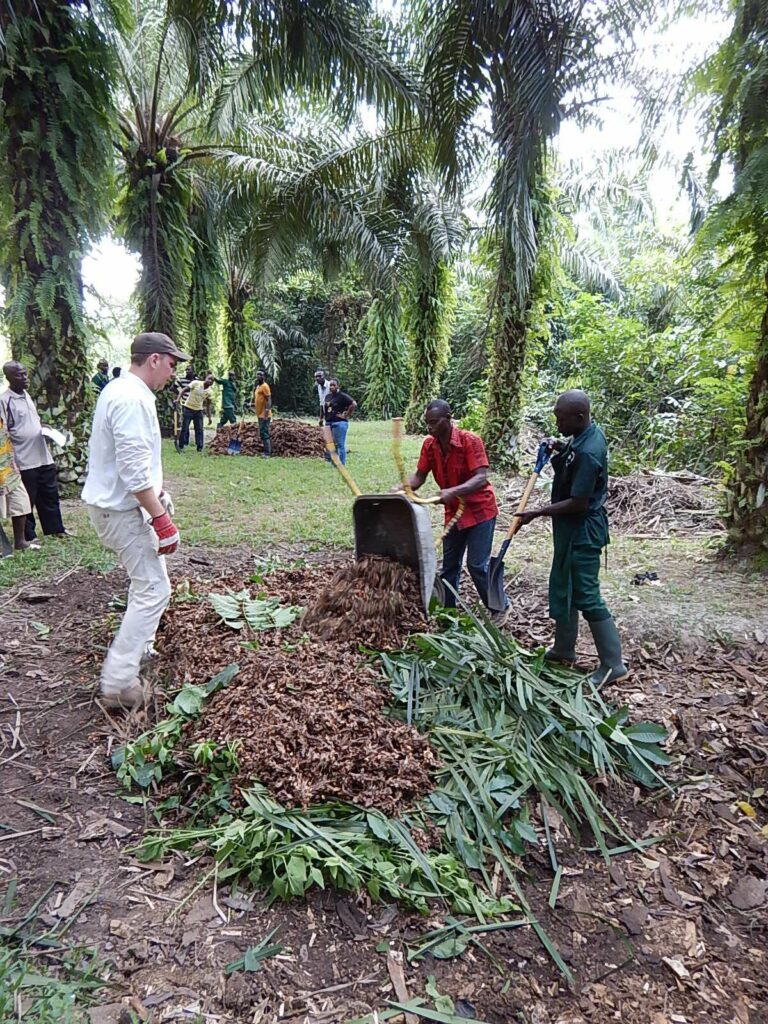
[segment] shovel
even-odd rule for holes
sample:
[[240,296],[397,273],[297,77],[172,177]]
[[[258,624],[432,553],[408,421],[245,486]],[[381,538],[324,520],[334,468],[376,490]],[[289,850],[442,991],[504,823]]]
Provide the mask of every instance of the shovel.
[[4,531],[2,525],[0,525],[0,558],[6,558],[12,556],[14,553],[13,547]]
[[244,421],[245,413],[244,411],[237,429],[237,434],[234,436],[231,435],[226,454],[230,455],[240,455],[242,448],[242,441],[240,436]]
[[178,410],[177,406],[174,406],[174,420],[173,424],[174,438],[173,436],[175,450],[178,452],[180,451],[179,446],[179,419]]
[[528,501],[540,474],[550,457],[548,441],[542,441],[539,447],[534,470],[529,479],[520,500],[511,524],[497,555],[490,558],[488,578],[488,608],[492,611],[503,611],[506,603],[506,598],[504,586],[504,566],[503,561],[512,538],[520,529],[521,523],[519,516],[525,511]]

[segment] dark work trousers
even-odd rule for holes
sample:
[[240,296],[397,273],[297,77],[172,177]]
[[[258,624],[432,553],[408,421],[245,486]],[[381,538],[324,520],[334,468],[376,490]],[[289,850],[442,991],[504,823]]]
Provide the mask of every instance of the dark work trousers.
[[25,527],[25,538],[28,542],[36,538],[35,510],[37,512],[44,535],[57,535],[65,533],[60,507],[56,465],[50,464],[21,471],[21,476],[34,512],[27,516]]
[[190,438],[190,423],[194,424],[195,443],[198,451],[202,451],[204,446],[204,414],[203,410],[194,411],[184,407],[182,411],[182,422],[179,440],[179,449],[181,450],[189,444]]
[[441,578],[452,587],[453,591],[446,587],[444,606],[451,609],[457,605],[454,591],[458,592],[464,554],[467,553],[467,567],[482,602],[487,606],[488,600],[488,571],[496,521],[495,517],[465,529],[452,529],[443,540],[443,559]]

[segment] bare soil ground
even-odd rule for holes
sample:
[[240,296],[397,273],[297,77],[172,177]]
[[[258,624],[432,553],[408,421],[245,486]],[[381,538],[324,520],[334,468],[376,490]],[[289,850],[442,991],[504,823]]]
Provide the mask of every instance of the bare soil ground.
[[[468,1013],[488,1022],[539,1024],[757,1024],[768,1019],[768,688],[768,600],[764,583],[707,559],[704,550],[683,559],[673,545],[655,542],[653,552],[663,587],[632,587],[622,574],[642,558],[636,549],[613,560],[608,579],[635,672],[615,700],[629,703],[633,717],[665,722],[673,733],[669,746],[677,788],[671,796],[626,788],[609,794],[615,812],[633,837],[662,837],[659,843],[604,864],[598,855],[559,845],[564,874],[555,911],[546,906],[553,876],[544,849],[525,860],[527,894],[576,978],[573,989],[565,983],[528,926],[482,937],[497,963],[476,948],[457,959],[405,965],[409,994],[423,997],[428,974]],[[0,882],[8,899],[0,928],[14,928],[43,897],[25,932],[35,936],[50,928],[60,944],[94,944],[109,966],[110,988],[92,1020],[107,1024],[131,1007],[142,1020],[344,1022],[394,999],[383,940],[394,950],[445,919],[437,909],[429,920],[333,892],[315,893],[309,900],[268,906],[257,893],[214,890],[208,862],[138,863],[130,851],[151,819],[148,809],[121,800],[108,759],[121,728],[93,702],[93,681],[108,630],[109,601],[126,590],[122,571],[102,575],[78,569],[0,597],[0,764],[3,798],[0,837]],[[530,535],[516,551],[511,630],[522,642],[536,645],[549,641],[540,539]],[[174,581],[252,571],[252,556],[245,550],[207,552],[193,547],[171,561]],[[225,975],[225,968],[276,926],[283,950],[257,973]],[[703,610],[693,641],[684,648],[679,643],[694,604]],[[733,604],[728,635],[718,632],[722,603]],[[57,950],[40,950],[42,959],[55,964]]]

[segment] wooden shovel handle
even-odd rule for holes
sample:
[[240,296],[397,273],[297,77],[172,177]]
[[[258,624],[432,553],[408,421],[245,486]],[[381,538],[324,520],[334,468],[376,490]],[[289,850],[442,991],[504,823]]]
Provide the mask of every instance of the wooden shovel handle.
[[528,501],[537,481],[539,474],[534,471],[531,475],[526,485],[505,538],[510,539],[518,532],[522,525],[521,521],[518,517],[525,511]]

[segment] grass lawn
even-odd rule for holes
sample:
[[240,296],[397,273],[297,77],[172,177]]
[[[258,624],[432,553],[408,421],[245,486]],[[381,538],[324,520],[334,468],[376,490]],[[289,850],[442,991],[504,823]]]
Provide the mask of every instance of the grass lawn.
[[[219,548],[243,547],[267,555],[277,545],[294,549],[295,553],[353,548],[352,496],[337,471],[321,459],[232,457],[198,454],[192,447],[179,455],[170,440],[163,443],[163,455],[167,486],[175,498],[177,522],[184,547]],[[610,608],[626,626],[645,632],[651,625],[685,637],[692,631],[705,636],[741,636],[751,621],[764,622],[768,614],[763,575],[730,560],[716,561],[708,538],[689,536],[643,539],[614,535],[608,558],[608,568],[601,573],[603,591]],[[64,502],[65,523],[75,536],[65,541],[44,537],[41,549],[0,561],[0,590],[37,577],[58,580],[74,566],[104,572],[112,568],[115,560],[101,545],[92,530],[80,500]],[[391,424],[384,422],[352,422],[349,433],[349,469],[363,493],[388,492],[398,480],[391,450]],[[506,577],[514,588],[534,588],[545,607],[551,548],[548,526],[539,520],[516,536],[506,558]],[[659,572],[659,587],[636,587],[631,584],[634,573],[650,569]],[[414,468],[422,439],[409,436],[403,443],[406,465]],[[441,512],[433,508],[431,515],[437,537],[442,523]],[[500,497],[508,482],[494,474],[492,479]],[[423,493],[434,493],[434,482],[428,482]],[[496,548],[503,532],[498,528]],[[168,569],[174,574],[173,556]]]
[[[351,548],[353,543],[351,508],[353,497],[335,468],[320,459],[233,457],[210,456],[187,448],[181,455],[166,441],[163,454],[167,482],[176,503],[176,520],[185,542],[228,546],[245,543],[255,548],[279,543],[306,544],[317,550],[333,545]],[[391,425],[384,422],[352,422],[348,436],[348,469],[363,493],[389,492],[397,482],[397,473],[391,452]],[[407,438],[402,445],[406,464],[415,467],[421,443],[419,438]]]
[[[175,520],[181,532],[183,544],[230,547],[244,544],[257,550],[279,543],[307,546],[311,551],[337,546],[349,549],[353,544],[351,508],[353,497],[335,469],[320,459],[227,457],[199,454],[191,447],[179,455],[170,441],[163,441],[163,459],[166,482],[176,504]],[[64,522],[74,536],[69,539],[42,538],[42,548],[0,561],[0,588],[12,586],[28,578],[56,576],[75,566],[106,571],[114,565],[114,559],[98,542],[80,500],[64,501]],[[391,425],[387,422],[352,422],[348,437],[348,467],[363,493],[387,492],[397,483],[397,474],[391,452]],[[407,465],[415,467],[421,443],[420,438],[406,438],[402,446]],[[441,513],[433,511],[436,527]]]

